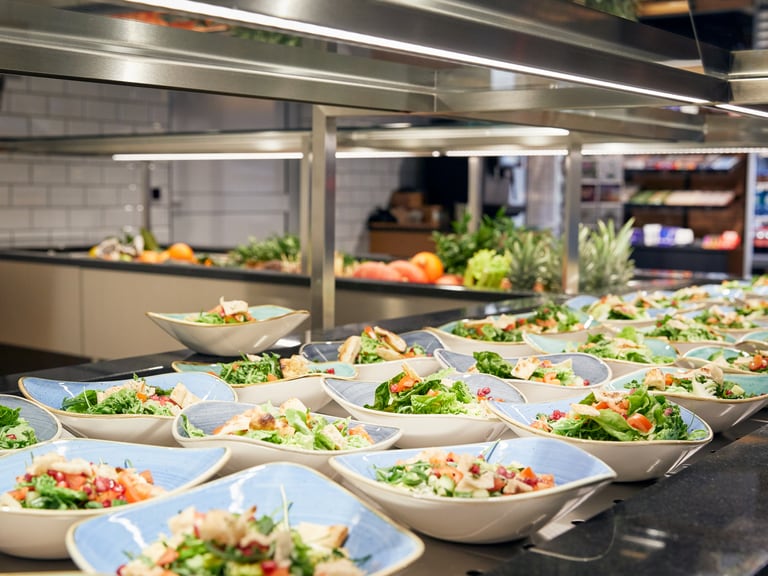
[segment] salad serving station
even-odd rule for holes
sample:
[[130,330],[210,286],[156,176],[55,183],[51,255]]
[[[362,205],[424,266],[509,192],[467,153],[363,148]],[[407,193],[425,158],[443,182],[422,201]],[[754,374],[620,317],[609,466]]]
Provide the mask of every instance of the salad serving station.
[[[591,440],[564,439],[523,424],[490,435],[496,441],[483,443],[469,437],[471,426],[448,427],[447,421],[457,416],[424,415],[430,426],[403,425],[399,431],[371,418],[374,406],[355,406],[354,393],[345,389],[363,381],[345,376],[340,346],[354,347],[358,334],[396,341],[399,334],[410,348],[424,347],[428,354],[405,375],[425,382],[436,369],[457,369],[477,396],[487,395],[501,422],[545,405],[540,387],[567,388],[533,377],[541,367],[524,364],[526,357],[550,358],[561,376],[565,371],[560,361],[569,353],[546,353],[530,346],[538,341],[486,343],[502,352],[476,355],[452,343],[447,327],[490,318],[514,318],[516,327],[545,308],[565,306],[565,297],[534,296],[382,321],[373,329],[363,323],[304,333],[294,331],[259,352],[264,357],[273,353],[283,359],[306,358],[327,373],[308,376],[303,385],[325,390],[333,400],[317,410],[331,420],[350,417],[365,424],[377,445],[367,450],[353,449],[314,467],[333,480],[320,488],[331,504],[317,505],[320,514],[334,515],[333,504],[358,506],[338,484],[360,497],[372,508],[354,512],[375,525],[383,520],[374,510],[400,510],[393,519],[414,530],[400,534],[398,524],[381,524],[382,541],[372,547],[401,555],[389,567],[364,573],[423,575],[589,574],[607,575],[625,571],[642,574],[765,574],[768,567],[768,414],[764,402],[714,433],[707,416],[698,417],[680,407],[694,445],[657,469],[663,449],[687,443],[661,440],[644,476],[626,476],[637,457],[625,453],[608,466],[584,448]],[[400,502],[390,488],[374,489],[364,478],[366,468],[392,466],[399,453],[413,457],[422,447],[446,445],[446,441],[430,443],[417,435],[428,428],[447,430],[456,453],[467,451],[500,464],[519,454],[542,481],[549,471],[582,491],[563,500],[564,513],[536,518],[524,516],[533,499],[429,498]],[[233,358],[203,355],[188,348],[5,376],[0,381],[0,393],[27,396],[43,405],[57,382],[91,384],[101,389],[125,380],[164,378],[188,381],[202,397],[199,380],[220,376]],[[254,446],[234,447],[228,464],[216,461],[214,479],[155,504],[142,503],[143,509],[179,513],[171,508],[214,496],[213,487],[260,483],[260,475],[284,483],[290,500],[307,507],[295,483],[317,483],[317,472],[291,466],[290,452],[259,453]],[[72,536],[79,560],[0,553],[2,571],[19,573],[68,572],[84,568],[100,573],[125,552],[99,549],[100,532],[121,539],[119,525],[137,521],[132,506],[82,523]],[[224,394],[188,407],[189,424],[172,429],[178,450],[227,450],[225,441],[213,445],[192,433],[213,425],[218,413],[236,414],[231,396]],[[576,403],[588,391],[631,379],[632,371],[617,379],[610,380],[611,363],[576,353],[573,366],[594,380],[580,382],[573,396],[551,404]],[[482,373],[480,361],[501,364],[502,355],[513,371],[522,371],[521,392],[502,403],[492,400],[505,394],[496,390],[502,379]],[[255,409],[266,397],[244,385],[230,385],[240,400]],[[381,371],[395,360],[367,366],[367,380],[392,383]],[[65,421],[63,437],[87,435],[73,415]],[[602,442],[633,445],[646,451],[653,442]],[[592,469],[591,484],[579,484],[578,476]],[[481,373],[466,375],[474,358]],[[396,414],[401,420],[418,419],[418,414]],[[666,415],[673,414],[672,406],[661,400]],[[461,518],[472,505],[472,522]],[[517,353],[506,353],[504,346],[518,346]],[[576,331],[566,338],[574,343],[580,337]],[[434,340],[445,334],[444,349]],[[59,416],[58,398],[50,411]],[[589,318],[573,307],[574,317]],[[678,357],[679,366],[692,367]],[[113,513],[120,522],[108,522]]]

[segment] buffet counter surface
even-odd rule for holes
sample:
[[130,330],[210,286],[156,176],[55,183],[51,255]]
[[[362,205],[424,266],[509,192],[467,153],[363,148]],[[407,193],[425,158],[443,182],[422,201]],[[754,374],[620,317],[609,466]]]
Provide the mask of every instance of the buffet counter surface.
[[[460,545],[421,536],[426,546],[425,554],[401,573],[408,576],[451,574],[469,576],[519,574],[587,574],[591,576],[625,574],[728,574],[737,575],[768,574],[768,410],[764,410],[725,433],[717,434],[712,442],[671,473],[655,481],[612,484],[563,517],[524,540],[492,545]],[[216,361],[183,349],[167,352],[38,371],[29,374],[43,377],[87,381],[113,380],[171,372],[172,360]],[[528,310],[539,302],[532,298],[381,322],[382,326],[398,332],[444,323],[457,318]],[[0,555],[0,572],[63,572],[77,569],[71,561],[32,560]],[[284,355],[296,352],[302,341],[333,340],[359,331],[363,325],[349,325],[321,333],[296,334],[280,341],[281,347],[274,350]],[[18,374],[0,377],[0,392],[18,393]],[[339,407],[332,405],[326,412],[344,414]]]

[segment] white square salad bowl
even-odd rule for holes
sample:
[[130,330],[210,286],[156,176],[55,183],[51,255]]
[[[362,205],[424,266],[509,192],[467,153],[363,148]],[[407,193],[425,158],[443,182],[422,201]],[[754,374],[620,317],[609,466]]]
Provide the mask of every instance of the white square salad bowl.
[[681,417],[688,425],[688,432],[700,430],[703,434],[703,438],[692,440],[653,440],[619,441],[597,440],[567,437],[542,430],[531,425],[539,414],[551,414],[556,410],[568,413],[575,399],[567,399],[551,402],[512,405],[504,403],[489,402],[490,409],[501,418],[518,437],[528,437],[553,438],[580,448],[599,458],[616,472],[616,481],[627,482],[646,480],[660,477],[672,470],[712,440],[713,432],[705,421],[685,408],[680,406]]
[[344,546],[350,557],[360,562],[360,566],[368,576],[386,576],[400,572],[420,557],[424,550],[424,543],[408,529],[394,522],[338,484],[308,467],[287,462],[274,462],[232,474],[156,503],[117,512],[109,517],[96,518],[74,525],[67,534],[67,547],[75,563],[82,571],[112,574],[132,556],[139,554],[147,545],[170,533],[167,520],[190,506],[200,513],[216,509],[237,513],[256,505],[257,516],[268,515],[276,521],[286,520],[282,511],[287,511],[287,521],[291,527],[303,522],[324,525],[344,525],[349,531]]
[[249,306],[249,312],[254,319],[246,322],[223,324],[208,324],[190,320],[200,312],[172,313],[146,312],[147,317],[172,337],[188,348],[200,354],[215,356],[236,357],[249,353],[258,353],[273,346],[278,341],[298,328],[311,315],[305,310],[298,310],[272,305]]
[[[569,363],[575,376],[584,379],[585,385],[571,385],[555,384],[520,378],[503,378],[510,384],[514,386],[523,393],[529,402],[547,401],[578,396],[597,388],[601,387],[611,380],[611,370],[607,364],[598,358],[587,354],[579,353],[562,353],[527,356],[516,358],[501,358],[513,367],[522,360],[533,359],[550,362],[554,364]],[[436,357],[443,366],[452,368],[459,372],[475,372],[477,362],[474,355],[462,354],[442,349],[435,352]]]
[[[491,413],[484,410],[482,415],[458,414],[439,414],[393,413],[366,407],[374,402],[376,388],[382,383],[354,380],[344,380],[326,377],[322,383],[329,395],[344,410],[358,420],[385,426],[397,427],[402,431],[402,435],[395,445],[401,448],[447,445],[461,441],[469,443],[496,439],[505,429],[504,423]],[[464,381],[475,396],[482,389],[487,389],[487,395],[505,403],[522,403],[526,401],[525,396],[513,386],[498,378],[483,374],[456,374],[450,375],[452,379]]]
[[[22,394],[31,401],[46,408],[58,418],[64,426],[76,435],[107,440],[176,446],[171,433],[173,416],[148,414],[93,414],[72,412],[62,409],[62,404],[65,399],[72,398],[87,390],[102,391],[125,382],[119,381],[83,382],[65,381],[26,376],[19,379],[19,387]],[[200,373],[174,373],[147,376],[144,380],[148,386],[169,390],[181,383],[200,400],[236,400],[237,396],[231,387],[220,379],[210,374]]]
[[62,455],[68,461],[81,458],[89,462],[103,463],[116,467],[134,468],[138,471],[149,470],[155,483],[167,492],[141,503],[108,508],[67,509],[34,509],[19,507],[0,506],[0,551],[15,556],[39,559],[59,559],[68,557],[65,541],[65,535],[70,526],[82,519],[108,515],[116,511],[153,504],[203,482],[218,472],[229,457],[229,449],[222,447],[198,448],[193,450],[177,447],[164,447],[78,438],[64,439],[23,449],[0,459],[0,495],[13,490],[19,476],[23,476],[28,465],[37,457],[53,452]]
[[[232,454],[224,470],[225,474],[277,460],[306,465],[330,476],[335,474],[328,464],[328,458],[336,454],[383,450],[391,447],[403,433],[397,428],[364,423],[351,419],[347,424],[349,429],[361,427],[371,440],[372,444],[357,448],[343,448],[337,449],[317,448],[313,445],[294,443],[280,444],[242,435],[228,434],[213,434],[215,430],[230,419],[260,405],[238,402],[222,402],[206,401],[187,407],[176,417],[173,428],[173,436],[180,445],[186,447],[220,446],[229,448]],[[205,436],[189,436],[186,423],[204,432]],[[310,413],[321,417],[329,423],[346,420],[336,416]],[[307,439],[311,434],[304,434]],[[296,436],[301,433],[297,432],[292,435]]]
[[335,456],[330,459],[331,466],[339,472],[344,483],[373,500],[395,518],[419,532],[438,539],[469,544],[487,544],[524,538],[572,509],[613,480],[616,475],[612,469],[597,458],[574,446],[549,438],[515,438],[493,442],[446,446],[441,449],[456,454],[482,455],[489,462],[503,466],[515,465],[532,468],[535,473],[554,475],[554,487],[522,493],[494,496],[466,497],[439,496],[428,490],[409,490],[377,479],[377,469],[390,467],[410,458],[420,457],[421,449],[390,450],[385,452]]

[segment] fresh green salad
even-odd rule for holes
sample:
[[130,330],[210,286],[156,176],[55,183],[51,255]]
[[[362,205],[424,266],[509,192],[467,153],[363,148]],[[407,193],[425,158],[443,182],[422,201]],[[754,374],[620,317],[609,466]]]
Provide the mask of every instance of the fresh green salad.
[[711,362],[721,366],[728,367],[743,371],[757,373],[768,373],[768,349],[764,350],[756,350],[752,352],[748,352],[740,350],[735,354],[729,356],[725,354],[724,350],[719,350],[709,355],[707,359]]
[[[276,407],[268,402],[247,410],[232,417],[212,431],[212,436],[233,435],[256,439],[270,443],[296,447],[308,450],[343,450],[368,447],[374,443],[363,425],[350,427],[350,418],[331,421],[321,414],[313,414],[297,399],[291,399]],[[183,426],[189,437],[202,437],[209,436],[203,430],[191,424],[186,416],[182,414]]]
[[360,334],[348,337],[338,348],[338,357],[339,361],[355,364],[368,364],[426,356],[427,352],[425,348],[419,344],[410,344],[400,335],[379,326],[365,326]]
[[[246,354],[241,359],[228,363],[218,363],[218,371],[210,372],[228,383],[234,385],[243,385],[266,382],[298,377],[319,371],[312,368],[311,362],[301,355],[293,355],[287,358],[282,358],[276,353],[266,352],[260,355]],[[334,368],[328,368],[324,373],[334,373]]]
[[268,515],[256,516],[256,505],[240,513],[222,509],[213,509],[203,512],[191,507],[185,508],[167,522],[172,533],[148,545],[140,553],[118,569],[120,576],[168,575],[211,576],[311,576],[320,574],[352,576],[362,576],[365,572],[357,565],[365,562],[365,558],[351,560],[343,546],[350,530],[344,525],[326,525],[304,522],[291,526],[288,522],[288,505],[284,504],[284,520],[279,521]]
[[674,361],[673,357],[655,354],[651,348],[644,341],[643,335],[633,327],[629,326],[624,328],[614,336],[610,336],[603,333],[596,333],[588,335],[587,340],[576,347],[576,351],[590,354],[602,358],[613,359],[646,364],[667,364]]
[[757,328],[757,324],[747,317],[736,310],[724,310],[717,306],[713,306],[704,310],[693,318],[696,321],[707,326],[727,330]]
[[619,296],[610,294],[601,297],[592,303],[584,307],[584,312],[599,321],[608,320],[634,320],[647,319],[650,317],[646,307],[636,305],[623,299]]
[[480,399],[489,399],[490,389],[484,388],[473,394],[467,384],[460,380],[453,380],[447,377],[451,370],[446,369],[422,378],[410,370],[403,371],[376,387],[373,404],[365,404],[365,408],[401,414],[466,414],[478,416],[487,416],[487,411]]
[[436,448],[425,450],[413,457],[388,467],[375,467],[376,480],[414,493],[459,498],[488,498],[529,492],[553,487],[555,483],[553,475],[536,473],[530,467],[515,463],[508,464],[492,463],[487,461],[483,454],[455,453]]
[[199,323],[219,325],[226,324],[240,324],[253,321],[254,319],[246,302],[237,300],[226,301],[221,297],[219,304],[211,309],[189,317],[188,320]]
[[138,414],[164,416],[174,416],[179,413],[181,409],[199,400],[182,383],[178,383],[173,389],[163,389],[150,386],[142,379],[135,379],[103,390],[88,389],[72,397],[65,398],[62,403],[61,410],[83,414]]
[[32,427],[20,414],[21,408],[11,408],[6,406],[0,405],[0,449],[16,449],[32,445],[38,442],[35,431]]
[[708,433],[704,430],[689,431],[688,425],[681,416],[679,406],[669,402],[661,395],[650,394],[645,386],[640,386],[627,393],[619,391],[596,391],[588,395],[577,404],[572,404],[569,413],[557,410],[550,414],[538,414],[531,426],[557,435],[575,438],[604,441],[688,440],[704,439]]
[[0,495],[0,507],[46,510],[75,510],[109,508],[144,501],[166,493],[165,489],[155,484],[150,470],[139,471],[130,467],[117,467],[102,463],[94,463],[82,458],[68,458],[55,452],[49,452],[39,456],[33,456],[24,473],[17,476],[15,488]]
[[479,351],[472,354],[476,361],[475,370],[479,372],[493,375],[501,378],[526,380],[564,386],[582,386],[589,385],[589,381],[579,376],[574,372],[571,359],[567,359],[558,363],[553,363],[548,359],[541,359],[535,356],[518,358],[511,362],[506,360],[496,352],[490,351]]
[[280,364],[280,358],[278,354],[268,352],[258,356],[251,356],[245,355],[239,360],[229,363],[219,363],[219,374],[213,373],[230,384],[244,384],[265,382],[269,380],[275,380],[283,378],[282,370]]
[[357,363],[366,364],[376,363],[384,361],[427,356],[427,351],[419,344],[408,345],[403,339],[401,346],[397,346],[401,338],[390,331],[375,326],[366,328],[360,333],[361,347],[357,359]]
[[535,333],[539,334],[568,332],[583,329],[582,319],[576,311],[567,306],[550,303],[540,306],[529,315],[513,316],[509,315],[491,316],[477,320],[465,320],[457,322],[450,332],[455,335],[478,340],[498,342],[521,342],[525,333]]
[[755,395],[746,392],[738,383],[726,380],[720,367],[714,364],[709,364],[702,367],[686,371],[681,371],[677,373],[665,372],[658,368],[650,369],[645,375],[642,381],[634,380],[627,383],[624,387],[631,388],[645,387],[651,390],[659,390],[663,392],[691,395],[698,397],[733,400],[754,397]]
[[657,320],[655,327],[646,332],[646,336],[653,337],[662,337],[672,341],[692,342],[701,341],[723,341],[726,339],[724,334],[717,328],[707,324],[703,324],[694,319],[684,315],[678,314],[665,314],[662,318]]

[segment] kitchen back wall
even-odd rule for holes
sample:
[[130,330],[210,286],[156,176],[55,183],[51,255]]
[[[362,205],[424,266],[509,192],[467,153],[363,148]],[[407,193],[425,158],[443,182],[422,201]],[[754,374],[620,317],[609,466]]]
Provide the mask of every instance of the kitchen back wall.
[[[64,248],[90,246],[109,236],[120,234],[126,226],[137,230],[145,220],[144,210],[150,210],[151,228],[162,245],[177,241],[205,247],[230,247],[274,234],[298,233],[298,161],[252,161],[116,162],[103,157],[37,155],[0,153],[0,248]],[[311,106],[271,101],[24,76],[5,76],[0,103],[0,138],[47,137],[231,130],[254,130],[309,127]],[[368,251],[367,217],[376,206],[386,206],[393,189],[419,185],[419,164],[398,159],[348,159],[337,162],[336,249],[359,255]],[[156,197],[146,206],[145,171]]]

